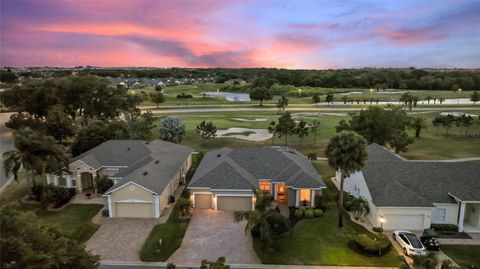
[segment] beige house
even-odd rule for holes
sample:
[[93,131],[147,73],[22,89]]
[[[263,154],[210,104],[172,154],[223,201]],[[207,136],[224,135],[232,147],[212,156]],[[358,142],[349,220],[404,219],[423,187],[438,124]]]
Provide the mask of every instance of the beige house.
[[[458,226],[459,231],[473,233],[480,232],[480,159],[437,161],[405,160],[386,149],[376,144],[372,144],[368,146],[369,157],[368,162],[362,171],[353,174],[345,180],[344,189],[352,195],[364,197],[369,203],[370,209],[368,219],[373,225],[378,227],[382,225],[380,219],[384,221],[383,228],[387,230],[421,230],[430,228],[431,224],[454,224]],[[341,176],[337,173],[337,182]]]
[[94,192],[97,178],[101,176],[107,176],[115,183],[105,194],[110,217],[125,217],[158,218],[164,208],[168,205],[170,197],[174,194],[179,185],[185,183],[185,176],[191,165],[191,149],[185,146],[158,140],[148,143],[138,140],[110,140],[82,154],[71,161],[67,172],[62,175],[47,175],[48,183],[62,186],[75,188],[80,192],[87,190]]
[[321,194],[326,186],[309,160],[299,152],[287,147],[272,147],[259,148],[242,148],[238,149],[224,148],[208,152],[204,157],[188,186],[194,206],[198,208],[208,208],[216,210],[254,210],[255,200],[253,189],[258,189],[270,192],[276,201],[281,204],[292,207],[304,206],[314,206],[314,198],[316,194]]

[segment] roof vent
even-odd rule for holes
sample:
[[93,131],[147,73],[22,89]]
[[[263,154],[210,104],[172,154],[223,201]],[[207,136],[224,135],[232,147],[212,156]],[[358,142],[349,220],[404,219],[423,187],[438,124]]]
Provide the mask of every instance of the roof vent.
[[143,176],[145,176],[149,174],[147,173],[149,172],[145,171],[143,172]]
[[221,154],[217,154],[217,158],[220,158],[221,156]]
[[128,147],[127,150],[130,150],[130,147]]
[[156,159],[155,164],[158,164],[159,162],[159,160],[157,160]]

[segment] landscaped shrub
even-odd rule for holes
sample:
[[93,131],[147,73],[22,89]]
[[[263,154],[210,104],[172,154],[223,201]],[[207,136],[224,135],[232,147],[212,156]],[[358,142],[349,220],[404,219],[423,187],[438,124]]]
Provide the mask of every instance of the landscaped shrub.
[[271,228],[272,235],[279,235],[288,232],[290,229],[290,224],[287,218],[281,214],[277,212],[277,213],[269,215],[267,218],[267,222],[268,222]]
[[322,209],[314,209],[313,212],[314,216],[316,217],[320,217],[324,214],[323,213]]
[[43,188],[45,188],[41,185],[36,185],[31,187],[31,195],[34,196],[35,200],[40,201],[42,198]]
[[371,229],[375,232],[379,233],[383,233],[383,228],[379,227],[374,227]]
[[177,95],[177,98],[180,99],[190,99],[194,97],[190,94],[180,93],[182,94]]
[[97,188],[97,192],[101,194],[103,194],[104,193],[114,185],[114,182],[106,176],[101,176],[96,179]]
[[307,156],[308,159],[311,160],[316,160],[317,158],[317,153],[315,152],[311,152],[313,153],[308,153]]
[[457,232],[459,227],[453,224],[432,224],[431,227],[431,229],[433,229],[437,231],[448,231]]
[[389,239],[385,235],[381,234],[361,234],[354,237],[354,242],[359,251],[363,253],[368,255],[381,256],[385,254],[390,250],[391,246]]
[[45,204],[52,204],[54,208],[58,208],[69,202],[72,197],[73,197],[74,193],[70,190],[66,188],[51,185],[47,185],[43,190],[42,201]]
[[313,209],[309,209],[304,212],[304,217],[308,219],[310,219],[314,217],[314,214]]
[[304,210],[298,209],[296,211],[295,209],[294,216],[297,218],[303,218],[304,212]]
[[328,208],[328,197],[323,195],[317,194],[316,193],[314,200],[315,206],[323,211],[326,211]]
[[250,232],[252,237],[255,238],[259,238],[261,235],[260,227],[261,226],[257,225],[253,227]]
[[346,211],[350,211],[352,209],[353,199],[354,197],[351,195],[345,192],[344,193],[343,197],[344,201],[344,208]]
[[176,269],[176,265],[173,263],[169,263],[166,265],[166,269]]
[[414,255],[412,256],[413,262],[415,268],[428,269],[436,269],[438,265],[438,261],[435,252],[428,252],[426,256]]
[[179,198],[177,202],[179,210],[180,215],[186,217],[186,216],[190,216],[192,213],[193,205],[191,200],[187,199],[182,197],[183,198]]

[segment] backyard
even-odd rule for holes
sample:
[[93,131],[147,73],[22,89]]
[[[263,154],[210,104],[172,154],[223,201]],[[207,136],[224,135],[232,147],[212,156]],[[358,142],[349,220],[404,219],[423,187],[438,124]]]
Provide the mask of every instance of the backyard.
[[480,245],[443,245],[441,247],[442,251],[452,259],[458,264],[464,266],[475,266],[472,268],[479,269],[480,267],[480,256],[479,258],[480,250]]
[[[225,137],[206,140],[202,139],[195,131],[195,127],[203,120],[212,121],[219,130],[233,127],[259,129],[266,129],[272,120],[277,120],[280,115],[275,112],[251,112],[228,112],[180,114],[176,115],[186,126],[186,136],[182,143],[200,151],[207,151],[218,148],[224,147],[267,146],[272,144],[272,139],[256,142]],[[427,129],[423,130],[420,138],[415,138],[415,142],[409,146],[409,151],[400,154],[408,159],[441,159],[475,157],[480,155],[480,138],[468,138],[457,136],[461,128],[454,126],[450,129],[450,135],[446,136],[445,131],[442,127],[438,129],[432,125],[432,119],[440,113],[431,112],[427,113],[414,114],[410,116],[426,118]],[[323,157],[326,144],[331,136],[335,135],[335,127],[340,120],[350,118],[345,112],[331,112],[327,113],[311,112],[296,112],[291,114],[296,121],[303,120],[310,122],[314,119],[319,119],[321,123],[316,139],[317,143],[313,144],[313,133],[304,138],[302,144],[297,136],[293,135],[288,137],[288,145],[301,151],[305,154],[315,152],[319,157]],[[275,145],[284,145],[284,139],[275,137],[273,141]],[[471,131],[475,130],[479,132],[480,126],[478,125],[471,127]],[[152,139],[158,137],[158,127],[154,133]],[[164,117],[160,117],[155,125],[160,126],[160,121]],[[410,136],[414,135],[414,131],[410,129]],[[480,114],[479,112],[468,112],[474,114]]]

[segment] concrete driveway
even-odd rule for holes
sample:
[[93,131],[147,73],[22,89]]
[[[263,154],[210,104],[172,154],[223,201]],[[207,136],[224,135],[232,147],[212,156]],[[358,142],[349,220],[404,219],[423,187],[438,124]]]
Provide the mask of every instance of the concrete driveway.
[[179,249],[169,258],[168,262],[172,262],[178,264],[198,264],[205,259],[212,261],[216,261],[219,256],[225,256],[227,263],[238,264],[260,264],[260,261],[253,249],[252,240],[250,236],[245,234],[245,222],[237,223],[233,222],[233,212],[225,211],[218,211],[207,209],[195,209],[194,213]]
[[102,260],[113,261],[140,261],[139,256],[139,252],[152,229],[159,221],[155,219],[118,218],[108,218],[103,220],[103,224],[89,240],[87,243],[87,249],[102,257]]

